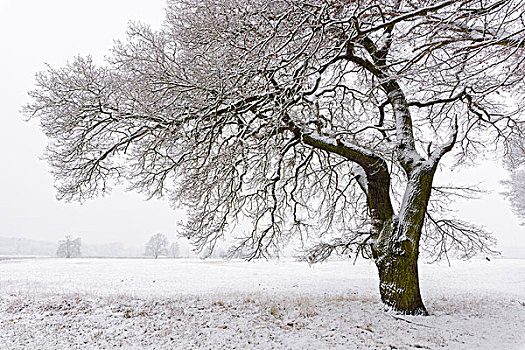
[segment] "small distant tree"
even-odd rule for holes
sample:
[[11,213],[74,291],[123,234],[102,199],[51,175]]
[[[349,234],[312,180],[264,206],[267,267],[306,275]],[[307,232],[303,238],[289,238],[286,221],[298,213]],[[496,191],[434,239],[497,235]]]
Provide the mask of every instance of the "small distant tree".
[[59,240],[58,247],[56,255],[59,257],[66,258],[79,257],[81,254],[80,250],[81,246],[81,238],[73,239],[72,235],[66,235],[64,240]]
[[180,256],[180,248],[178,242],[172,242],[170,245],[169,250],[169,254],[172,258],[176,258]]
[[146,245],[145,255],[152,256],[156,259],[161,255],[167,255],[168,241],[165,235],[161,233],[157,233],[150,238]]

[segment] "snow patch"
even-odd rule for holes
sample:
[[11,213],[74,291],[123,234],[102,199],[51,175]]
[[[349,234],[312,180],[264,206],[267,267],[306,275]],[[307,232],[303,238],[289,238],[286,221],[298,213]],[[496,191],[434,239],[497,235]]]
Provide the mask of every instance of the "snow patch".
[[0,349],[241,349],[460,349],[521,349],[525,344],[525,265],[524,260],[476,260],[468,262],[454,262],[450,268],[447,264],[420,265],[421,290],[431,316],[401,316],[384,311],[379,299],[375,267],[369,261],[358,261],[355,266],[347,261],[331,261],[310,267],[306,264],[288,261],[247,263],[238,261],[169,259],[32,259],[16,261],[0,260]]

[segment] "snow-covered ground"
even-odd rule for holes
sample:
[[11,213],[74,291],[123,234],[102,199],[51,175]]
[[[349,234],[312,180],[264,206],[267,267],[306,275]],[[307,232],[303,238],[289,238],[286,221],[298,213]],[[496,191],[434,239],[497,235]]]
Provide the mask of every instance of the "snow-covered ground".
[[250,263],[241,261],[146,259],[0,259],[0,349],[300,349],[525,349],[525,260],[476,260],[446,264],[420,265],[422,294],[431,315],[427,317],[400,316],[383,310],[379,300],[375,267],[367,262],[333,261],[313,266],[291,261]]

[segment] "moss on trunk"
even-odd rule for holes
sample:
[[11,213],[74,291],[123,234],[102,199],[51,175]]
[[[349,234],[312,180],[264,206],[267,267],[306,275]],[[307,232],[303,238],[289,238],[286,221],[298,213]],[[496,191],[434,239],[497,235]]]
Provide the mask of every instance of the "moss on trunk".
[[418,256],[417,249],[414,249],[412,242],[407,240],[393,243],[379,250],[375,250],[374,256],[379,275],[379,287],[381,299],[385,305],[400,313],[414,315],[428,315],[422,299],[419,286],[418,265]]
[[372,250],[375,263],[378,269],[380,284],[379,288],[382,301],[388,306],[400,313],[415,315],[428,315],[420,293],[418,269],[419,243],[427,206],[431,191],[431,186],[435,168],[422,165],[414,168],[409,177],[405,193],[398,216],[393,215],[388,221],[378,221],[376,228],[377,234],[372,245]]

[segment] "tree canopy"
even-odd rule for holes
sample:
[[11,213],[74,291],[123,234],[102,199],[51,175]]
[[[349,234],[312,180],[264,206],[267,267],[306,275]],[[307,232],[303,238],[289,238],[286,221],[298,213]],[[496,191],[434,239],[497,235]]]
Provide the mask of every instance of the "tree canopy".
[[[51,68],[37,76],[37,89],[31,92],[34,101],[25,108],[26,114],[38,116],[50,141],[46,156],[52,166],[60,198],[82,200],[109,190],[116,182],[125,181],[130,188],[154,196],[168,195],[174,204],[189,208],[183,232],[199,249],[211,248],[227,232],[236,232],[234,251],[248,249],[248,258],[270,256],[292,238],[303,242],[310,262],[325,259],[336,250],[345,254],[356,250],[381,262],[382,255],[408,249],[417,261],[420,243],[438,258],[455,249],[465,256],[490,248],[491,237],[479,228],[450,216],[448,201],[455,195],[468,195],[469,189],[433,186],[433,178],[443,156],[451,152],[449,164],[461,164],[495,149],[506,150],[509,140],[521,137],[524,69],[524,3],[520,0],[377,1],[373,0],[253,0],[176,0],[168,1],[165,24],[158,31],[137,22],[130,26],[127,40],[117,42],[105,65],[96,65],[90,57],[78,57],[63,68]],[[234,231],[237,223],[249,221],[252,228],[245,232]]]

